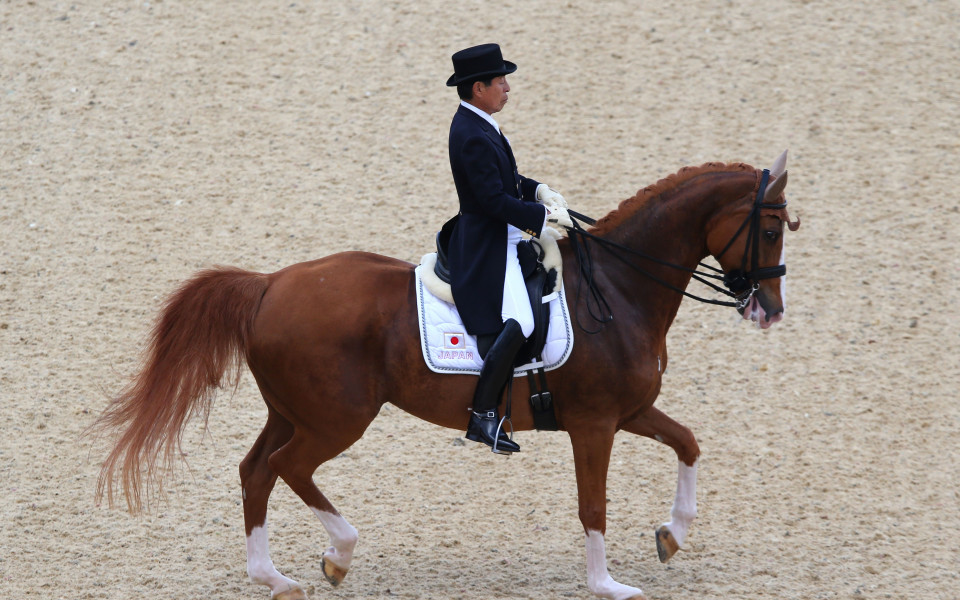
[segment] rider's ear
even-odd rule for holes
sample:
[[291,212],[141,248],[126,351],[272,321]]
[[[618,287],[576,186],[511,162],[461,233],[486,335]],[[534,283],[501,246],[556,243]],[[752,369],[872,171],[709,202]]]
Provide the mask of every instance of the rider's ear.
[[766,189],[764,196],[763,203],[768,204],[772,204],[776,203],[777,198],[782,194],[787,183],[787,171],[783,171],[783,173],[772,183]]

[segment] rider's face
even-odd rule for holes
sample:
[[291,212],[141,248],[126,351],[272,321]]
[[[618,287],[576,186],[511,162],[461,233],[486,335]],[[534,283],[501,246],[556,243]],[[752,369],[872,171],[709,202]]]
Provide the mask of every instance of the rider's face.
[[504,106],[508,100],[508,94],[510,87],[504,75],[493,78],[489,86],[484,85],[484,83],[479,81],[474,84],[472,103],[489,114],[493,114],[500,111]]

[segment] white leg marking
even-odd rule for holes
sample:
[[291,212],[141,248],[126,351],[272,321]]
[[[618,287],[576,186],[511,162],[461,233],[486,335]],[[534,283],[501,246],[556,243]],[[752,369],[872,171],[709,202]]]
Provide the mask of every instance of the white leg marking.
[[[785,275],[780,278],[780,292],[782,305],[785,313],[786,305],[785,280]],[[785,239],[781,247],[780,265],[785,265]]]
[[678,479],[675,501],[671,510],[671,521],[663,524],[672,534],[678,545],[682,547],[690,527],[697,515],[696,498],[697,461],[693,466],[688,466],[679,460]]
[[606,564],[605,545],[603,534],[595,530],[587,530],[586,543],[588,589],[598,597],[613,600],[623,600],[642,595],[642,591],[638,588],[631,587],[618,583],[609,575]]
[[324,559],[347,571],[351,561],[354,548],[358,540],[358,531],[341,516],[332,513],[321,511],[311,506],[311,510],[315,513],[330,536],[332,545],[324,552]]
[[275,567],[269,555],[268,530],[265,522],[263,526],[255,527],[246,539],[247,555],[247,570],[249,578],[253,583],[270,586],[271,591],[271,597],[293,588],[301,588],[297,582],[282,575]]

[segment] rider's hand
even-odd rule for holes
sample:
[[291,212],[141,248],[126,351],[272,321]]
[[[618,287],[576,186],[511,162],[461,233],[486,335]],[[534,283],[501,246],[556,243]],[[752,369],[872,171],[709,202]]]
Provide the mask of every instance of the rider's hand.
[[547,208],[547,215],[546,222],[549,224],[554,224],[566,228],[573,228],[573,223],[566,208],[557,206]]
[[545,184],[539,184],[536,190],[536,197],[538,202],[550,208],[557,207],[566,209],[568,206],[563,196],[556,191],[550,188]]

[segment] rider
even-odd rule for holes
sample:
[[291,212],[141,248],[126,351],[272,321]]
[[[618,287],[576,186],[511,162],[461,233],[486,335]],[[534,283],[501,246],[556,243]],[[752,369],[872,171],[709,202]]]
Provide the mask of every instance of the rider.
[[546,224],[573,227],[563,197],[547,186],[520,175],[509,143],[492,115],[504,107],[510,87],[505,77],[516,70],[516,64],[504,60],[498,44],[484,44],[456,52],[452,57],[455,73],[447,80],[447,86],[456,86],[461,102],[450,127],[449,152],[453,177],[459,199],[460,215],[452,232],[447,250],[453,297],[467,331],[478,336],[478,348],[484,361],[473,399],[473,406],[466,436],[470,440],[486,443],[497,453],[519,452],[519,446],[500,429],[498,407],[505,384],[512,375],[515,356],[534,329],[533,316],[520,268],[516,248],[524,233],[538,237]]

